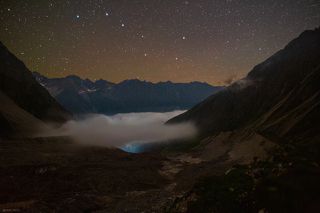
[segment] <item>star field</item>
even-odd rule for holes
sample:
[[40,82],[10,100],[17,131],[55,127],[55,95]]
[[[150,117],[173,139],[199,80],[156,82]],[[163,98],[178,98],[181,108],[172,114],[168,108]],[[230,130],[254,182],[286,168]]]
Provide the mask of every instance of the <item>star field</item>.
[[320,25],[320,0],[209,0],[86,0],[72,1],[53,0],[49,1],[27,0],[22,1],[14,0],[1,0],[0,5],[0,40],[33,70],[51,77],[63,76],[75,74],[84,78],[97,79],[103,78],[110,81],[117,82],[125,79],[138,78],[155,82],[169,80],[177,82],[204,81],[214,84],[227,84],[234,80],[242,77],[255,65],[282,48],[291,40],[307,29],[312,29]]

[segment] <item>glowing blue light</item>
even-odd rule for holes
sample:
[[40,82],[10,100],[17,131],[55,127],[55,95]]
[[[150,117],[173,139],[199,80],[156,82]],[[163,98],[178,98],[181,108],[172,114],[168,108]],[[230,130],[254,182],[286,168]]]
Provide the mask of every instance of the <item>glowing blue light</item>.
[[129,153],[139,153],[144,152],[144,149],[142,144],[136,143],[129,143],[131,144],[127,144],[119,148],[122,150]]

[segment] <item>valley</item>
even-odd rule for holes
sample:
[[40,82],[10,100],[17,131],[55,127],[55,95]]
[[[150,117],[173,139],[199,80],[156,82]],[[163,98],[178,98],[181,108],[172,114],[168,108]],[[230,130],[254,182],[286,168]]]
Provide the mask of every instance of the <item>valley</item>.
[[185,83],[160,82],[156,83],[137,80],[126,80],[117,84],[102,80],[93,81],[75,76],[51,79],[29,70],[24,63],[0,42],[0,211],[5,212],[164,212],[172,213],[197,212],[263,212],[320,212],[319,182],[320,172],[320,27],[305,31],[276,53],[252,69],[247,76],[224,87],[216,87],[197,82]]

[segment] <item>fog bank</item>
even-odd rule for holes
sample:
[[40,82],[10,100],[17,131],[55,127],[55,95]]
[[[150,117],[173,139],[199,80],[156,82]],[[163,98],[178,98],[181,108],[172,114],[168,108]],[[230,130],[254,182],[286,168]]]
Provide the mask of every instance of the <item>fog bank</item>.
[[174,112],[158,113],[132,113],[120,114],[109,116],[99,114],[87,115],[83,119],[75,121],[69,121],[60,128],[43,134],[47,136],[70,136],[77,142],[81,144],[94,145],[109,147],[121,147],[128,144],[135,143],[139,143],[166,142],[170,140],[183,139],[190,138],[196,134],[196,130],[192,124],[188,123],[173,125],[164,125],[165,122],[171,118],[184,112],[185,111],[172,111]]

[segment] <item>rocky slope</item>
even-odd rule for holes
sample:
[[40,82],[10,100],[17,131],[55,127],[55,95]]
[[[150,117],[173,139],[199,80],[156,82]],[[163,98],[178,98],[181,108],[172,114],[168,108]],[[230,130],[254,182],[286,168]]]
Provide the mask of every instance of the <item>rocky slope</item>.
[[0,91],[0,98],[1,102],[0,109],[0,137],[9,137],[13,135],[19,135],[19,137],[26,137],[31,135],[42,128],[46,128],[45,123],[20,107],[12,100]]
[[35,72],[34,75],[40,84],[44,86],[58,102],[62,104],[67,109],[77,114],[88,113],[100,113],[109,114],[131,112],[160,111],[168,111],[182,109],[187,109],[211,95],[220,90],[222,87],[214,87],[205,83],[196,82],[186,83],[178,83],[166,82],[154,83],[137,80],[128,80],[115,84],[109,82],[104,80],[98,80],[94,82],[87,79],[82,79],[77,76],[68,76],[64,78],[47,78]]

